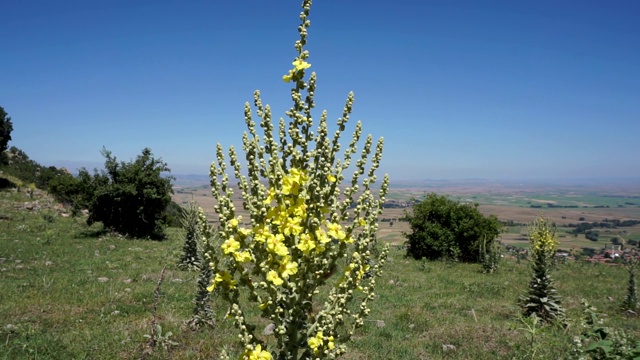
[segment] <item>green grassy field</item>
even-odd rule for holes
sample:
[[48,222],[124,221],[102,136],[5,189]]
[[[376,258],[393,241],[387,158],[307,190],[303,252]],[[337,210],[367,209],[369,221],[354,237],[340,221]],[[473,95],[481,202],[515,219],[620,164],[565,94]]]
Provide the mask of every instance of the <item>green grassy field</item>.
[[[2,192],[0,196],[0,343],[0,359],[84,359],[207,359],[216,357],[223,348],[233,354],[238,354],[233,327],[224,317],[226,309],[221,301],[214,297],[212,304],[216,312],[216,328],[191,331],[182,324],[191,316],[197,273],[178,270],[176,263],[180,255],[183,233],[178,229],[170,229],[168,240],[161,242],[127,239],[102,232],[99,226],[88,227],[79,218],[65,218],[50,210],[30,211],[19,208],[29,199],[22,193]],[[636,319],[623,316],[618,308],[626,292],[626,271],[620,267],[573,262],[559,266],[555,273],[556,283],[568,312],[570,328],[544,327],[533,338],[520,318],[516,299],[525,292],[529,276],[528,264],[506,259],[497,274],[481,274],[479,265],[416,261],[405,257],[401,246],[393,246],[385,272],[381,279],[369,319],[351,342],[345,359],[516,359],[531,357],[533,348],[543,359],[557,358],[568,354],[580,315],[580,300],[585,297],[607,316],[608,323],[638,334],[640,325]],[[167,266],[160,287],[156,317],[165,337],[151,353],[146,346],[153,316],[154,294],[162,269]],[[456,350],[444,351],[442,345],[454,345]],[[266,325],[266,320],[255,318],[257,324]]]

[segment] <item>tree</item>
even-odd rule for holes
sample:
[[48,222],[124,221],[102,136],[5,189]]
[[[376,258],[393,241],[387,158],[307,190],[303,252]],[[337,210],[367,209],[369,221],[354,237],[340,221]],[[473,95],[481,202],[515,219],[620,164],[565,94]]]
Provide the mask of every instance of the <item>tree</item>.
[[465,204],[451,200],[446,196],[440,196],[431,192],[424,199],[413,206],[412,213],[405,212],[405,218],[409,221],[412,232],[403,234],[407,239],[407,254],[417,259],[425,258],[429,259],[450,258],[465,262],[482,262],[484,257],[481,253],[482,248],[489,249],[499,234],[501,225],[497,218],[493,215],[488,217],[483,216],[478,209],[478,204]]
[[0,170],[4,173],[15,177],[26,183],[33,183],[38,189],[49,189],[49,184],[54,178],[68,174],[65,168],[59,169],[53,166],[44,166],[31,159],[25,152],[12,145],[8,150],[2,153],[3,160],[0,164]]
[[13,132],[13,126],[10,118],[6,112],[3,107],[0,106],[0,164],[6,163],[7,159],[5,154],[5,150],[7,150],[9,141],[12,140],[11,135],[12,130]]
[[78,201],[89,210],[88,224],[101,221],[106,228],[128,236],[158,239],[164,238],[165,211],[171,200],[172,188],[171,177],[161,176],[165,172],[171,171],[161,159],[155,159],[150,149],[146,147],[135,161],[126,163],[117,161],[110,151],[103,148],[102,154],[105,158],[105,169],[98,174],[97,170],[92,177],[85,169],[81,169],[79,176],[81,197]]

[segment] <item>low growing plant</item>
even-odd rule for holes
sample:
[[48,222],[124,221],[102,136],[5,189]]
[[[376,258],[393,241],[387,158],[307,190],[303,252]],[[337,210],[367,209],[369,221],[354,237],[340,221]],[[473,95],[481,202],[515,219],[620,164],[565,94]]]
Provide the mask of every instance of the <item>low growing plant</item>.
[[604,326],[604,321],[600,318],[596,308],[592,306],[584,299],[582,299],[583,318],[579,325],[581,329],[581,334],[575,337],[573,347],[571,351],[572,357],[580,360],[593,359],[636,359],[640,358],[640,342],[637,337],[630,334],[619,328]]
[[502,249],[499,243],[496,241],[487,242],[486,239],[480,244],[480,256],[482,268],[482,272],[491,274],[497,271],[500,265],[502,258]]
[[[357,123],[352,138],[342,156],[340,137],[351,114],[354,96],[350,93],[333,137],[328,134],[327,113],[323,112],[315,132],[312,110],[315,106],[316,73],[307,76],[309,52],[305,49],[311,0],[304,0],[300,14],[299,39],[295,44],[297,55],[283,81],[294,84],[291,90],[293,105],[286,113],[290,123],[280,119],[276,137],[269,106],[263,106],[259,91],[254,94],[254,104],[262,130],[258,134],[249,103],[245,104],[245,120],[248,130],[242,137],[247,170],[245,175],[234,147],[229,148],[229,161],[243,200],[243,208],[250,213],[246,223],[238,216],[232,201],[234,190],[229,184],[226,161],[221,145],[217,145],[217,161],[211,165],[210,174],[213,194],[217,201],[214,208],[219,217],[222,245],[207,255],[214,274],[209,290],[219,289],[220,297],[230,304],[228,316],[235,320],[243,350],[240,359],[265,359],[334,358],[346,352],[346,343],[370,312],[368,303],[375,298],[374,287],[388,252],[387,245],[372,262],[378,216],[381,212],[389,182],[388,177],[384,177],[376,199],[372,186],[378,181],[375,173],[380,163],[383,145],[382,137],[374,147],[371,134],[367,137],[358,157],[357,153],[362,131],[361,122]],[[274,324],[273,343],[256,336],[256,325],[246,314],[255,310]],[[345,188],[341,185],[355,155],[356,161],[350,183]],[[317,308],[315,302],[321,292],[328,292],[324,304]],[[372,276],[364,276],[368,270]]]

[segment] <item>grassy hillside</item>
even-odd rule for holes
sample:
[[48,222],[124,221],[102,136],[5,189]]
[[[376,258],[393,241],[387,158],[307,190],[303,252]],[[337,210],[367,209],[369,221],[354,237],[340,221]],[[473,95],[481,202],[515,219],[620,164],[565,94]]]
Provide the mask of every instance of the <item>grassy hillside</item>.
[[[43,194],[37,198],[41,210],[27,210],[24,203],[34,201],[22,192],[0,192],[0,359],[135,359],[143,357],[154,359],[208,359],[216,357],[221,349],[237,354],[232,324],[224,319],[226,308],[214,297],[213,306],[217,315],[217,328],[192,331],[182,325],[191,315],[197,273],[178,270],[176,265],[182,246],[182,230],[171,229],[169,240],[160,242],[127,239],[101,232],[100,226],[87,227],[81,218],[62,217]],[[358,332],[345,359],[497,359],[530,358],[534,353],[548,359],[567,356],[574,336],[579,333],[578,322],[581,317],[580,299],[586,298],[601,311],[608,314],[607,324],[640,333],[638,319],[625,317],[618,309],[626,293],[627,272],[621,267],[580,263],[560,264],[555,272],[556,283],[568,312],[570,326],[566,330],[558,327],[530,328],[518,317],[517,297],[525,293],[529,275],[527,263],[505,260],[497,275],[481,274],[479,265],[416,261],[405,258],[401,246],[393,246],[384,275],[378,283],[378,294],[368,321]],[[151,353],[146,346],[154,310],[155,292],[164,266],[167,266],[160,286],[156,316],[164,337]],[[444,350],[443,345],[453,345],[454,350]],[[258,324],[267,325],[266,320],[258,319]]]

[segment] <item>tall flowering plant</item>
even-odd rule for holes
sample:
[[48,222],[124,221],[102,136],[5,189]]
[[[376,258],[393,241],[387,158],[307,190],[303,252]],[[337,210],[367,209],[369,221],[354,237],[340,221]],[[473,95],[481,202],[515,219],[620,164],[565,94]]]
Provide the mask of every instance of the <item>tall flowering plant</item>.
[[[388,245],[374,257],[375,234],[378,228],[377,217],[381,212],[389,182],[386,174],[376,192],[372,187],[378,180],[375,174],[381,161],[383,142],[381,137],[374,147],[371,135],[366,137],[363,147],[357,151],[363,129],[359,121],[346,149],[341,153],[341,135],[351,114],[354,96],[350,93],[334,134],[330,136],[327,123],[327,113],[323,111],[315,132],[312,110],[315,106],[316,73],[307,76],[309,52],[305,50],[311,0],[304,0],[300,14],[299,39],[295,44],[297,54],[283,80],[292,85],[291,94],[293,105],[286,113],[289,120],[280,119],[276,136],[269,105],[263,105],[258,90],[254,95],[254,105],[261,131],[257,131],[251,106],[245,103],[245,120],[248,131],[243,134],[243,149],[247,166],[246,176],[234,147],[229,148],[229,165],[237,181],[237,187],[230,186],[226,159],[221,145],[217,145],[217,161],[212,163],[210,171],[212,191],[217,203],[214,208],[219,217],[221,244],[206,255],[214,274],[208,290],[216,290],[230,305],[228,314],[235,322],[243,348],[240,359],[263,359],[334,358],[346,352],[345,343],[363,323],[370,310],[368,305],[375,297],[374,288],[388,252]],[[245,314],[252,306],[273,324],[273,339],[256,334],[256,327]],[[237,216],[232,199],[235,189],[240,191],[249,220]],[[317,294],[328,292],[324,304],[317,304]],[[211,229],[204,225],[203,232],[205,238]],[[351,177],[350,181],[341,187],[347,176]]]
[[520,303],[525,316],[535,315],[545,321],[549,321],[553,320],[564,321],[565,316],[563,307],[560,304],[560,298],[553,284],[553,280],[551,277],[553,262],[559,243],[557,239],[554,225],[550,220],[540,217],[533,222],[529,227],[530,248],[532,265],[532,277],[529,284],[528,295],[520,297]]

